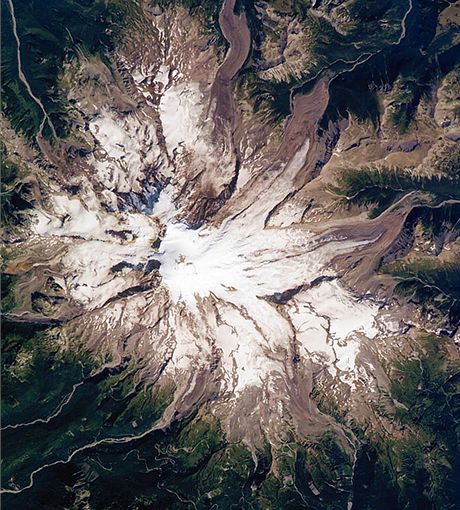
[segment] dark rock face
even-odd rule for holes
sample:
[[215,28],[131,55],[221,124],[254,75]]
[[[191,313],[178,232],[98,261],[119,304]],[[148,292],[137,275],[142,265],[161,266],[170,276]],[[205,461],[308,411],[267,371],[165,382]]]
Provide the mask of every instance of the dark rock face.
[[420,143],[416,140],[410,140],[412,141],[398,142],[388,144],[385,148],[386,151],[391,152],[404,152],[408,153],[413,151],[420,146]]

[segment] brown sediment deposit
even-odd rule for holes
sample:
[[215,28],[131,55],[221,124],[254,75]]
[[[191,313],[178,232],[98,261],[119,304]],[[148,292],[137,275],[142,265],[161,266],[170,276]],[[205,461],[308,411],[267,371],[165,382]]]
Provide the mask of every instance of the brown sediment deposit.
[[348,220],[346,224],[327,232],[327,236],[331,235],[339,238],[343,237],[352,239],[356,241],[369,241],[365,246],[345,255],[338,255],[333,261],[344,274],[344,280],[360,293],[377,292],[382,280],[376,277],[376,272],[382,262],[383,257],[387,254],[398,240],[413,205],[407,200],[406,206],[402,206],[396,210],[392,208],[373,220]]
[[219,18],[219,23],[223,34],[230,46],[225,59],[223,63],[218,70],[216,76],[212,89],[212,96],[216,102],[214,116],[217,126],[224,124],[228,124],[233,125],[234,119],[234,101],[231,86],[231,82],[238,72],[244,63],[249,53],[251,41],[245,14],[236,15],[234,11],[236,0],[226,0],[223,5]]
[[318,81],[309,94],[301,94],[295,95],[292,101],[292,114],[286,126],[283,151],[290,149],[296,152],[307,136],[311,137],[315,136],[318,123],[323,115],[329,99],[328,86],[327,81],[323,79]]
[[[259,171],[255,173],[248,185],[232,198],[232,203],[227,204],[233,211],[236,205],[237,216],[254,203],[254,195],[259,195],[262,190],[270,190],[277,182],[283,187],[291,187],[280,199],[279,203],[291,198],[306,184],[315,176],[315,170],[324,153],[324,143],[319,143],[318,126],[327,106],[329,97],[327,80],[319,80],[310,93],[295,96],[292,102],[292,113],[285,125],[284,133],[278,146],[273,150],[267,147],[268,154],[261,164]],[[224,216],[228,213],[226,205],[221,212]],[[242,165],[248,164],[244,161]]]
[[[313,147],[318,138],[317,128],[322,117],[329,101],[328,82],[324,79],[317,82],[312,91],[307,94],[301,94],[294,96],[292,103],[292,114],[286,126],[284,138],[279,151],[281,157],[290,156],[292,159],[308,137],[310,141],[310,147]],[[306,161],[304,167],[308,167],[315,159],[317,155],[314,150],[310,150]]]

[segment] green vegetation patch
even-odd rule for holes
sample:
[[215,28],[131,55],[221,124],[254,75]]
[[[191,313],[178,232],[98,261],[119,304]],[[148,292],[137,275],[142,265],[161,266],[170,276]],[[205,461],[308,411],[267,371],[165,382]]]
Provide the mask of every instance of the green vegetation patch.
[[279,451],[273,452],[277,470],[277,476],[271,471],[259,488],[261,508],[273,508],[286,509],[307,508],[322,510],[345,508],[351,492],[351,459],[345,453],[334,435],[327,431],[322,437],[305,444],[294,442],[287,443]]
[[437,312],[447,317],[451,327],[457,328],[460,323],[460,261],[446,263],[433,258],[409,262],[399,261],[383,266],[380,271],[396,278],[398,282],[396,289],[398,293],[416,303],[421,304],[425,313]]
[[46,333],[43,326],[25,323],[13,322],[7,319],[2,319],[2,426],[14,425],[26,421],[30,421],[47,416],[58,406],[64,395],[71,390],[73,384],[81,380],[88,374],[91,368],[87,363],[83,363],[84,356],[80,354],[62,350],[58,336],[54,333]]
[[43,326],[26,323],[3,321],[2,348],[2,424],[3,428],[2,441],[3,464],[2,469],[3,486],[7,486],[13,478],[16,484],[26,485],[31,472],[44,464],[66,459],[69,454],[76,449],[103,437],[120,437],[145,431],[158,420],[171,400],[173,389],[162,386],[151,388],[139,377],[137,365],[126,359],[117,365],[102,366],[95,359],[75,346],[65,349],[58,329],[47,329]]
[[12,226],[21,224],[25,218],[24,212],[33,207],[30,194],[32,186],[21,181],[23,172],[18,165],[9,159],[6,151],[6,147],[0,141],[0,164],[1,172],[0,195],[0,223],[2,227]]
[[460,460],[456,451],[459,442],[460,402],[458,398],[460,387],[460,365],[456,362],[449,362],[445,346],[445,341],[438,337],[428,337],[423,340],[423,350],[417,359],[407,359],[396,364],[397,375],[391,386],[392,395],[399,403],[395,418],[408,430],[404,440],[395,441],[394,447],[398,460],[398,484],[404,499],[416,502],[421,499],[429,500],[434,508],[452,508],[458,495],[458,480],[460,476]]
[[[112,49],[117,36],[121,31],[129,8],[127,4],[118,0],[89,2],[85,0],[28,0],[21,2],[14,1],[14,6],[18,36],[20,41],[22,69],[34,95],[40,99],[60,137],[68,134],[67,102],[58,86],[59,77],[64,61],[75,56],[80,52],[94,54]],[[5,3],[2,19],[2,109],[11,121],[13,128],[31,138],[38,133],[43,117],[43,113],[19,78],[17,51],[17,43],[13,34],[12,16],[9,6]],[[49,127],[45,126],[44,136],[51,137]]]
[[[460,363],[448,348],[450,339],[436,336],[422,336],[417,339],[418,352],[411,356],[392,363],[388,373],[391,382],[389,396],[396,405],[390,415],[387,407],[384,414],[394,422],[391,432],[381,429],[377,423],[369,424],[364,428],[354,423],[353,430],[361,444],[357,452],[353,472],[353,508],[359,510],[398,510],[403,508],[411,510],[428,509],[438,510],[456,507],[458,500],[458,480],[460,476],[460,462],[457,451],[460,435]],[[320,401],[322,412],[328,412],[331,408]]]
[[454,176],[426,177],[417,176],[409,171],[396,167],[381,167],[370,166],[362,168],[352,168],[342,172],[337,186],[330,186],[329,190],[338,196],[346,203],[370,208],[369,218],[374,218],[378,216],[399,199],[410,192],[425,192],[431,195],[434,201],[460,198],[460,178],[457,172]]

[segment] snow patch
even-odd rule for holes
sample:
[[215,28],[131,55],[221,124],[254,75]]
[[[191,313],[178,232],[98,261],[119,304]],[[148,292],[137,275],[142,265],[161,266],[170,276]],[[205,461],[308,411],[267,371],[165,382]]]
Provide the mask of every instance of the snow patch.
[[106,215],[101,215],[99,211],[89,209],[78,199],[71,199],[63,195],[56,195],[51,198],[54,215],[38,210],[34,211],[35,220],[32,227],[35,233],[41,235],[72,236],[76,237],[81,236],[89,239],[101,237],[106,237],[105,231],[114,228],[118,225],[118,221],[114,216]]
[[[282,372],[281,365],[267,357],[268,352],[288,351],[295,337],[302,347],[301,355],[328,365],[334,375],[337,369],[344,372],[354,371],[360,343],[356,339],[357,333],[372,339],[377,333],[375,319],[378,309],[376,305],[358,301],[335,281],[327,281],[303,291],[284,306],[290,318],[289,323],[269,300],[270,296],[310,283],[320,275],[334,275],[327,267],[327,262],[340,251],[347,251],[361,244],[331,239],[330,243],[322,246],[316,245],[314,236],[297,228],[285,228],[280,231],[244,229],[236,223],[228,223],[219,228],[204,227],[194,230],[179,222],[170,222],[156,257],[161,263],[160,270],[163,285],[168,289],[171,301],[178,307],[185,307],[190,317],[182,322],[182,327],[174,327],[174,335],[181,350],[187,345],[187,358],[200,357],[200,350],[190,338],[190,330],[207,326],[200,338],[214,338],[216,347],[223,352],[223,364],[228,388],[237,393],[252,385],[260,385],[272,371]],[[183,324],[190,324],[182,340]],[[214,303],[209,313],[209,302]]]
[[206,154],[208,150],[208,146],[203,139],[203,130],[205,123],[203,116],[203,106],[202,108],[203,95],[200,91],[198,83],[191,82],[187,83],[181,83],[172,85],[164,91],[161,98],[159,110],[165,138],[168,149],[171,153],[180,147],[192,149],[199,154]]
[[152,255],[152,245],[159,235],[159,223],[155,218],[137,213],[123,213],[111,214],[87,209],[80,200],[57,195],[52,198],[52,212],[36,211],[33,229],[38,236],[63,238],[67,245],[67,251],[61,262],[65,269],[67,288],[72,298],[91,308],[95,308],[131,285],[135,285],[137,280],[132,272],[121,271],[114,273],[111,269],[118,264],[125,263],[133,267],[146,264]]
[[140,191],[139,182],[145,175],[145,171],[159,159],[160,155],[153,119],[142,120],[132,114],[121,117],[108,110],[103,110],[100,115],[89,123],[90,130],[99,144],[99,149],[93,159],[93,164],[97,172],[97,178],[108,190],[121,192]]

